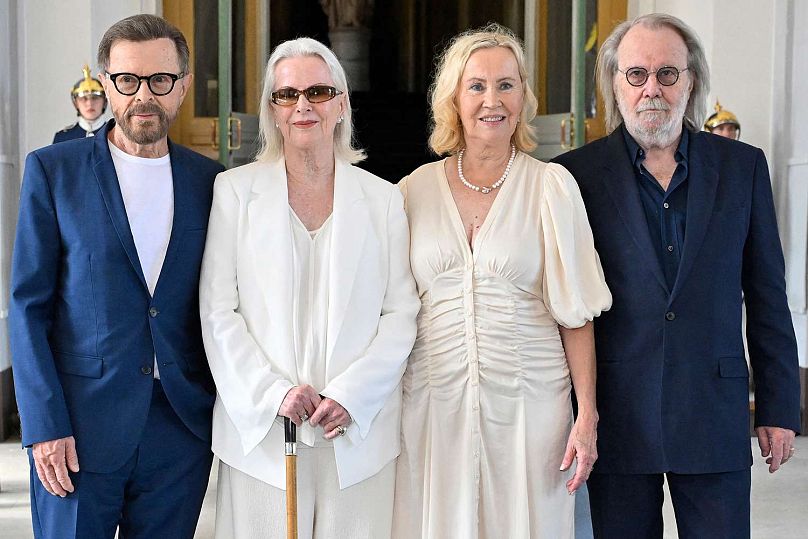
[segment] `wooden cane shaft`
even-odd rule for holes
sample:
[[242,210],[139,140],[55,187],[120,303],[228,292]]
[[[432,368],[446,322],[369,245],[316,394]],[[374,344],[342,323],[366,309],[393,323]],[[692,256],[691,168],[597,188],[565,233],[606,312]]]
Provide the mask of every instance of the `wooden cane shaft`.
[[296,459],[296,455],[288,455],[285,457],[286,471],[286,494],[287,500],[286,509],[287,531],[287,539],[298,539],[297,514],[297,486]]

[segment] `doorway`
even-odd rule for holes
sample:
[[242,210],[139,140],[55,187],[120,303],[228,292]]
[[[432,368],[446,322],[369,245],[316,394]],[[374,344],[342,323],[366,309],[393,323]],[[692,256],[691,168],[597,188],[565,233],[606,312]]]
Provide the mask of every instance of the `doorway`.
[[524,20],[525,0],[494,2],[479,0],[393,0],[374,3],[372,14],[364,14],[369,40],[366,62],[367,75],[359,71],[351,81],[351,70],[340,53],[341,44],[331,41],[339,36],[329,32],[328,18],[317,0],[272,0],[270,4],[270,44],[272,48],[284,40],[304,35],[311,36],[329,46],[340,56],[348,72],[356,136],[361,147],[367,150],[368,158],[360,166],[389,181],[396,182],[419,166],[437,158],[427,147],[429,112],[427,93],[433,74],[435,58],[452,37],[464,29],[482,26],[491,20],[510,26],[519,37],[524,38]]
[[[592,71],[597,47],[615,25],[625,18],[627,0],[507,0],[496,2],[481,0],[392,0],[374,3],[372,12],[362,14],[369,39],[364,80],[352,81],[349,75],[356,138],[369,156],[360,166],[394,183],[422,164],[438,158],[428,150],[429,111],[427,97],[435,66],[435,58],[456,33],[494,21],[511,28],[525,43],[532,85],[540,101],[539,138],[546,151],[538,156],[546,159],[576,144],[604,135],[599,112],[602,108],[595,97]],[[163,0],[164,16],[181,29],[189,41],[196,80],[171,134],[172,139],[232,166],[249,161],[255,152],[255,136],[263,70],[271,50],[282,41],[302,36],[310,36],[337,50],[329,29],[329,20],[319,0]],[[573,73],[572,64],[577,56],[584,67]],[[222,39],[219,28],[229,28]],[[576,88],[583,87],[577,98]]]

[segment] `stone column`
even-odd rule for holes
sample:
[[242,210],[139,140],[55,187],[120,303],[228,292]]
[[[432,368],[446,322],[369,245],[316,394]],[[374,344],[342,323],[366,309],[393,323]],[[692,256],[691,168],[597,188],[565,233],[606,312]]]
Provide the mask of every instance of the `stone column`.
[[344,27],[332,29],[329,33],[329,38],[331,42],[331,48],[340,61],[346,73],[349,86],[352,91],[370,91],[369,72],[369,50],[371,31],[363,27]]

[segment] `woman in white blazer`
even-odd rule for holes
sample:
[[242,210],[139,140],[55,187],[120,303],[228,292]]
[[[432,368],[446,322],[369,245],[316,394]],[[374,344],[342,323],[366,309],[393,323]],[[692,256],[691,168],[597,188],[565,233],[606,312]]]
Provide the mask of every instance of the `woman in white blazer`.
[[396,458],[399,452],[401,377],[415,338],[419,302],[409,266],[409,234],[402,198],[396,187],[352,165],[365,155],[352,146],[351,110],[344,71],[330,49],[313,40],[302,38],[280,44],[272,53],[267,66],[260,111],[262,149],[255,162],[220,174],[216,181],[200,284],[201,318],[205,348],[217,389],[213,426],[213,451],[219,458],[216,538],[285,537],[284,416],[298,424],[298,524],[300,537],[386,537],[390,535]]

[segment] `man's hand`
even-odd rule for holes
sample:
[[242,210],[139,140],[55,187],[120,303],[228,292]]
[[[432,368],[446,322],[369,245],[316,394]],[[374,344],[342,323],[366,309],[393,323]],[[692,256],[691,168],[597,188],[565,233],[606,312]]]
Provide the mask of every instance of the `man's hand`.
[[784,464],[790,459],[794,452],[793,444],[795,436],[795,432],[791,430],[778,427],[762,426],[756,428],[757,435],[762,457],[767,457],[766,462],[769,466],[769,472],[774,473]]
[[37,474],[45,489],[51,494],[64,497],[73,492],[74,488],[67,471],[78,472],[79,466],[74,437],[70,437],[47,441],[33,444],[32,452]]

